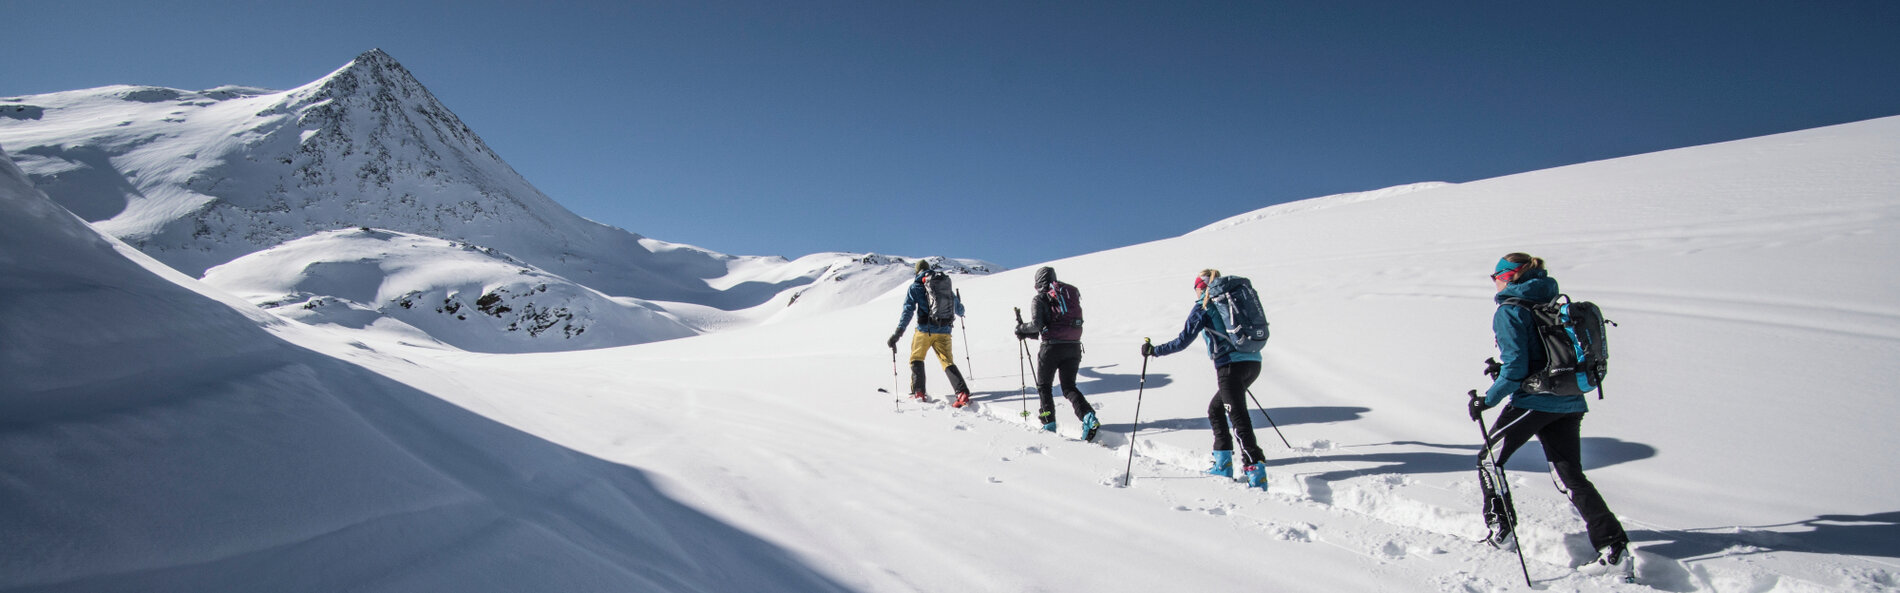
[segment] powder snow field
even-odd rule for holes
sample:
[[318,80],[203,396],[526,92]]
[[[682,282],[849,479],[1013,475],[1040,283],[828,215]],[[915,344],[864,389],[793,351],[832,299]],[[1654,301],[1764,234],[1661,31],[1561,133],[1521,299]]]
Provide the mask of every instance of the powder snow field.
[[[1043,434],[1024,422],[1009,308],[1027,305],[1033,267],[958,281],[971,312],[956,349],[977,393],[975,409],[892,401],[892,354],[883,348],[903,298],[896,290],[858,307],[678,340],[594,351],[498,355],[403,345],[385,334],[289,323],[96,235],[0,167],[0,374],[0,590],[1200,591],[1522,591],[1516,557],[1468,541],[1483,534],[1472,471],[1478,434],[1462,407],[1491,352],[1489,268],[1510,250],[1543,256],[1568,294],[1599,303],[1615,322],[1608,392],[1584,422],[1585,465],[1636,541],[1638,584],[1606,583],[1571,570],[1594,555],[1531,444],[1509,463],[1531,578],[1548,591],[1888,591],[1900,586],[1900,514],[1895,467],[1900,308],[1892,266],[1900,252],[1900,117],[1461,183],[1330,199],[1232,219],[1198,233],[1050,263],[1083,292],[1088,321],[1082,386],[1106,423],[1098,444],[1079,443],[1067,403],[1057,404],[1062,435]],[[1191,305],[1190,278],[1206,266],[1255,279],[1274,323],[1263,375],[1253,391],[1293,447],[1289,450],[1255,410],[1271,465],[1267,494],[1197,473],[1207,456],[1212,367],[1195,349],[1142,364],[1141,338],[1172,339]],[[1137,405],[1141,413],[1130,487],[1121,487]],[[946,382],[931,363],[930,387],[941,397]]]

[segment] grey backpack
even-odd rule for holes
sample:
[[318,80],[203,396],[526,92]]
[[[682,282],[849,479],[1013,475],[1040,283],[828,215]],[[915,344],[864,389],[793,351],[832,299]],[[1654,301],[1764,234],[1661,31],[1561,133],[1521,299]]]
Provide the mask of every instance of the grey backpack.
[[933,325],[949,325],[955,322],[956,296],[949,276],[943,272],[933,270],[926,275],[923,280],[927,297],[927,306],[923,316]]

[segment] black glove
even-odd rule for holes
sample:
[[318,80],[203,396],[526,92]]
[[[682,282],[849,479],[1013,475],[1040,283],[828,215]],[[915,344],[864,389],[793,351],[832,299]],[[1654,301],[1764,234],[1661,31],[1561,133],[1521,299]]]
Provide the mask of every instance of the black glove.
[[1487,367],[1484,374],[1490,377],[1494,380],[1498,378],[1501,372],[1502,366],[1495,358],[1488,358],[1486,361]]
[[1141,347],[1141,355],[1144,357],[1154,356],[1153,351],[1153,347],[1151,343],[1144,342],[1144,343]]
[[1032,331],[1025,331],[1020,329],[1015,332],[1015,336],[1021,339],[1036,339],[1039,337],[1037,333]]
[[1470,398],[1467,405],[1470,418],[1474,421],[1481,422],[1483,412],[1489,408],[1484,402],[1484,398],[1480,396],[1473,390],[1470,394]]
[[896,345],[901,336],[901,332],[897,333],[894,333],[888,340],[887,344],[890,349],[895,350]]

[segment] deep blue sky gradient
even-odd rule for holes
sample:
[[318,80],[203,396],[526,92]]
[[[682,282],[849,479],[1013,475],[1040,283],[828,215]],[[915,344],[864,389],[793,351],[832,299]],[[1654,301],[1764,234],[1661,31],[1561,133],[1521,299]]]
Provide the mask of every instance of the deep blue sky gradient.
[[0,0],[0,97],[125,83],[197,89],[234,84],[286,89],[315,80],[370,48],[382,48],[401,62],[533,184],[582,216],[654,237],[737,254],[797,255],[834,251],[973,257],[1018,266],[1174,236],[1225,217],[1285,201],[1421,181],[1468,181],[1562,165],[1900,114],[1900,1],[1764,2],[954,2],[419,2],[229,3]]

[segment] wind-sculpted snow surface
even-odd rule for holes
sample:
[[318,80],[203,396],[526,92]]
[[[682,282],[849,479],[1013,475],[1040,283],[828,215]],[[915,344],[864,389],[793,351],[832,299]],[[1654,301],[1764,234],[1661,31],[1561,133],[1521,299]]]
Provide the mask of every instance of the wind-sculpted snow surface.
[[578,453],[469,412],[344,360],[291,345],[263,328],[305,333],[239,302],[219,301],[185,288],[196,282],[101,236],[27,186],[16,167],[0,160],[0,319],[0,487],[0,591],[845,591],[783,550],[672,499],[646,472]]

